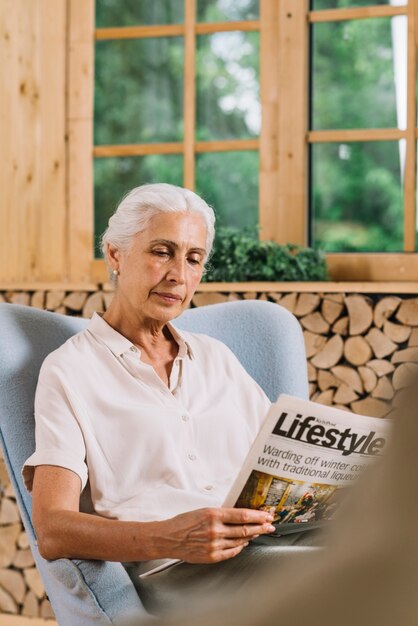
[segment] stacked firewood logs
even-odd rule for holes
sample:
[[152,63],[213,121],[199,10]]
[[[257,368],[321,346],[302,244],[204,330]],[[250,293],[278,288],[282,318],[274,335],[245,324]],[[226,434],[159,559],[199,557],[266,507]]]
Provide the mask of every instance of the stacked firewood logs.
[[[395,393],[404,386],[418,367],[418,298],[392,295],[382,296],[369,296],[357,294],[327,293],[294,293],[282,294],[273,292],[258,294],[250,292],[239,295],[244,298],[257,298],[275,302],[286,308],[298,318],[303,330],[307,357],[311,399],[321,403],[351,410],[356,413],[381,417],[386,416]],[[200,293],[195,296],[193,302],[196,306],[235,299],[238,294]]]
[[363,295],[324,294],[322,298],[315,294],[300,294],[293,310],[303,327],[308,361],[308,372],[311,399],[321,403],[350,409],[354,412],[381,417],[388,412],[394,393],[406,383],[418,360],[418,298],[404,300],[395,296],[388,296],[373,300]]
[[[418,298],[391,295],[374,297],[357,294],[327,293],[293,293],[283,294],[271,292],[258,295],[259,299],[270,300],[284,306],[297,317],[303,330],[307,357],[311,399],[321,403],[351,410],[356,413],[382,417],[386,415],[395,392],[404,386],[418,366]],[[195,296],[193,303],[197,306],[238,298],[237,294],[200,293]],[[256,298],[256,293],[239,294],[244,298]]]

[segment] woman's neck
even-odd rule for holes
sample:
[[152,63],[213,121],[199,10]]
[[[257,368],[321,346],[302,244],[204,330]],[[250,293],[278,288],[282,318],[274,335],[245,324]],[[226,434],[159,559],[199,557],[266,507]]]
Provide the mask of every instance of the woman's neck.
[[160,354],[166,354],[168,350],[172,351],[174,340],[165,322],[158,320],[144,319],[136,312],[131,312],[120,308],[113,300],[108,309],[102,316],[105,321],[115,330],[125,337],[151,358],[158,356]]

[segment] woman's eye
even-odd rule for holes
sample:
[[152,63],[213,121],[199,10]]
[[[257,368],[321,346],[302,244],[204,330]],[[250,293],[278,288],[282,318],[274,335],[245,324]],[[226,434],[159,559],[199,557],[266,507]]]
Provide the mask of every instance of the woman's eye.
[[189,263],[194,264],[192,265],[197,265],[201,262],[198,259],[194,258],[189,258]]
[[164,256],[168,256],[170,254],[166,251],[159,250],[155,250],[154,249],[153,254],[164,257]]

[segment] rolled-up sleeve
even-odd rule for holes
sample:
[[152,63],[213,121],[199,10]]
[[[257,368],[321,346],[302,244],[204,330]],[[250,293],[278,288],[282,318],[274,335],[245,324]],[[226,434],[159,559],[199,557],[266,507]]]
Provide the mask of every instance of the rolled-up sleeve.
[[26,461],[22,469],[22,473],[25,485],[29,492],[32,492],[34,468],[40,465],[52,465],[71,470],[79,476],[81,481],[81,490],[85,487],[88,475],[85,459],[86,455],[86,449],[83,435],[76,416],[69,391],[52,368],[45,363],[41,369],[35,399],[35,435],[36,447],[35,451]]

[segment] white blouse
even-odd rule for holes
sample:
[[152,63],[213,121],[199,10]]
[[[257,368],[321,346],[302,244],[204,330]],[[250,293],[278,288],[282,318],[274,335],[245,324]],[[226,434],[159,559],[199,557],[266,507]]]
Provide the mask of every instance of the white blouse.
[[80,477],[82,490],[89,479],[93,509],[101,515],[122,520],[150,521],[166,519],[180,513],[202,507],[221,505],[270,407],[270,402],[260,387],[249,375],[232,352],[221,342],[203,334],[179,332],[169,323],[169,329],[179,346],[168,388],[150,365],[141,360],[140,350],[95,313],[86,329],[73,336],[45,359],[40,372],[35,401],[36,451],[26,462],[22,471],[27,488],[31,491],[34,467],[38,465],[54,465],[69,469]]

